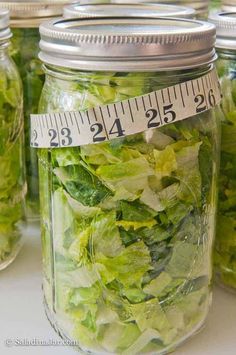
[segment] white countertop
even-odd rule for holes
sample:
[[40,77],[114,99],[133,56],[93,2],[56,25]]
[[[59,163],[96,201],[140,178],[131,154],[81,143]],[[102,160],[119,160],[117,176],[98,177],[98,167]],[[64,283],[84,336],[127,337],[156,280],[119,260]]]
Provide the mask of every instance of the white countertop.
[[[78,354],[71,348],[63,346],[48,346],[46,347],[34,346],[35,347],[14,345],[14,342],[30,341],[36,339],[40,341],[61,341],[48,322],[44,313],[42,301],[41,281],[42,277],[41,272],[40,238],[38,233],[32,228],[28,236],[24,247],[13,264],[0,273],[0,354],[3,355],[72,355]],[[212,308],[210,312],[206,326],[201,333],[191,339],[175,352],[176,355],[236,355],[236,295],[228,293],[221,289],[215,288]],[[10,346],[4,345],[7,340]]]

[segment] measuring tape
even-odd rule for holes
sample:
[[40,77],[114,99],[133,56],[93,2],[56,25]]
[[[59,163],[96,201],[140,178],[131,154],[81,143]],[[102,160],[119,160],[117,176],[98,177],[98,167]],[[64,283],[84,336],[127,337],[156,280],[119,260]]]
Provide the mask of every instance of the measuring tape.
[[217,74],[215,68],[211,72],[197,79],[188,81],[140,96],[132,98],[112,104],[100,106],[84,111],[77,111],[41,114],[37,115],[31,115],[31,147],[40,148],[50,148],[73,147],[108,141],[112,139],[146,131],[147,130],[161,127],[168,124],[177,122],[204,112],[214,107],[220,103],[221,99],[221,93]]

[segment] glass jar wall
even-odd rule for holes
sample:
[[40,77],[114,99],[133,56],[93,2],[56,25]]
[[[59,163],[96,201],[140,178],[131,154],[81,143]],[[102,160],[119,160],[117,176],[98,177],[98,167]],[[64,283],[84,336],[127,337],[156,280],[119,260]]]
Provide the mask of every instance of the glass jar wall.
[[28,218],[33,219],[38,218],[39,210],[39,194],[38,171],[38,167],[37,152],[30,148],[30,138],[29,134],[30,126],[30,113],[38,113],[38,105],[40,96],[44,82],[45,76],[40,62],[38,58],[39,49],[38,44],[40,38],[38,28],[12,28],[13,36],[12,45],[10,49],[10,53],[18,68],[23,82],[24,96],[25,135],[25,157],[27,170],[27,214]]
[[9,21],[8,11],[0,10],[0,103],[0,207],[1,211],[0,218],[0,270],[8,266],[16,257],[22,245],[22,230],[24,222],[25,212],[25,198],[26,190],[23,152],[23,99],[21,81],[15,65],[8,55],[8,49],[11,32],[6,28]]
[[236,190],[236,175],[235,171],[236,153],[235,145],[236,135],[236,66],[236,51],[234,31],[231,29],[236,28],[236,13],[222,13],[211,16],[211,21],[215,23],[217,27],[217,45],[219,58],[217,63],[217,67],[221,83],[223,96],[222,105],[224,116],[222,123],[221,165],[220,170],[219,195],[219,207],[216,244],[215,253],[215,263],[217,279],[222,285],[236,290],[236,234],[235,230],[236,222],[236,206],[235,202]]
[[[219,136],[217,116],[221,111],[212,109],[182,121],[136,134],[125,135],[120,122],[111,127],[110,133],[120,137],[109,141],[69,148],[39,148],[40,195],[42,210],[42,232],[45,306],[49,320],[60,335],[75,342],[80,351],[96,354],[157,354],[169,351],[201,328],[206,318],[211,300],[211,285],[212,269],[211,260],[216,208],[216,184],[218,161]],[[197,22],[183,22],[179,20],[146,20],[135,19],[102,20],[72,21],[60,20],[42,25],[41,30],[43,34],[40,58],[45,62],[46,80],[40,102],[40,113],[46,113],[83,111],[100,105],[116,103],[182,82],[201,77],[210,71],[215,57],[213,49],[215,32],[214,26]],[[190,49],[193,38],[185,35],[186,25],[194,29],[202,38],[201,49],[210,47],[197,60],[196,68],[188,69],[180,66],[186,53],[186,42],[184,47],[178,46],[179,62],[171,53],[166,55],[165,70],[159,46],[154,46],[144,55],[143,46],[162,39],[162,51],[170,46],[169,37],[163,33],[165,28],[172,29],[173,46],[177,46],[174,37],[183,35]],[[117,61],[113,54],[118,52],[121,59],[127,49],[127,42],[132,47],[129,58]],[[89,45],[83,39],[87,28],[96,34]],[[143,40],[142,46],[133,39],[134,28],[138,28]],[[105,31],[109,43],[114,43],[104,51],[102,41],[99,36],[104,36]],[[116,42],[114,37],[120,32],[128,40]],[[96,51],[96,73],[88,69],[93,66]],[[70,141],[70,134],[64,130],[66,142]],[[197,52],[189,53],[192,64]],[[149,56],[156,59],[151,64]]]

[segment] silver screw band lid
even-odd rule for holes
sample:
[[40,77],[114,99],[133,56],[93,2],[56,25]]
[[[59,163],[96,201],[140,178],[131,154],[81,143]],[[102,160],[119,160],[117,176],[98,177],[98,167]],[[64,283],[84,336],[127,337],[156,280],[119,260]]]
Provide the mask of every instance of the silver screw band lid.
[[216,47],[219,48],[232,50],[236,50],[236,12],[223,12],[219,13],[212,13],[209,18],[209,21],[215,25],[216,27],[216,32],[217,36],[216,41]]
[[11,38],[12,35],[9,26],[9,11],[4,9],[0,9],[0,44],[5,41]]
[[83,4],[79,4],[69,5],[64,7],[64,18],[87,18],[110,17],[147,17],[151,18],[162,17],[170,17],[189,18],[193,18],[195,15],[195,10],[191,8],[180,6],[160,4],[150,4],[146,3],[142,4],[141,3],[127,4]]
[[222,7],[221,5],[222,11],[227,12],[229,12],[236,11],[236,1],[234,0],[222,0]]
[[145,71],[168,70],[197,67],[215,60],[215,26],[206,22],[183,19],[169,18],[152,19],[148,18],[101,18],[97,19],[59,19],[45,23],[40,26],[41,39],[40,44],[41,51],[40,56],[41,60],[49,64],[84,70],[119,71]]
[[[204,13],[208,11],[208,9],[210,1],[208,0],[199,0],[195,1],[189,0],[160,0],[162,1],[154,0],[128,0],[129,3],[152,3],[157,4],[159,3],[173,5],[190,7],[194,9],[195,10],[197,15],[203,14]],[[112,3],[127,3],[127,1],[125,0],[111,0]]]
[[10,23],[11,27],[38,27],[43,20],[48,19],[55,17],[61,16],[63,12],[63,6],[67,5],[74,2],[73,0],[44,0],[46,1],[38,0],[5,0],[0,3],[1,8],[6,9],[10,11]]

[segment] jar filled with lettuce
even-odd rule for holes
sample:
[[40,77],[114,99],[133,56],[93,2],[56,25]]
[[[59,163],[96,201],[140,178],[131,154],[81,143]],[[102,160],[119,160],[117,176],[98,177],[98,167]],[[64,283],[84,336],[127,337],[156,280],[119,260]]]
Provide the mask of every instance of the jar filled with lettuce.
[[203,327],[211,301],[212,250],[215,222],[219,137],[217,118],[220,114],[219,101],[213,93],[213,87],[218,89],[217,79],[213,79],[215,55],[215,27],[208,23],[178,19],[105,18],[101,19],[66,20],[60,19],[40,25],[41,45],[40,59],[44,62],[46,78],[39,106],[39,115],[31,117],[32,145],[38,149],[39,159],[41,214],[44,278],[44,292],[46,312],[51,324],[62,337],[73,341],[79,352],[97,354],[160,354],[170,351]]
[[10,11],[10,24],[13,35],[10,51],[11,56],[17,65],[23,83],[24,101],[25,140],[25,150],[26,172],[27,185],[28,187],[26,200],[27,208],[27,216],[29,220],[35,220],[39,219],[39,194],[38,173],[37,152],[30,148],[30,140],[29,136],[30,122],[30,114],[38,112],[38,104],[45,77],[38,56],[39,49],[38,45],[39,41],[39,26],[42,21],[51,17],[56,17],[62,14],[63,4],[70,2],[65,0],[49,1],[35,1],[31,0],[25,1],[17,1],[8,0],[1,2],[0,6]]
[[[205,19],[207,18],[210,4],[210,0],[199,0],[195,1],[189,0],[160,0],[162,1],[156,0],[129,0],[128,3],[146,3],[153,4],[164,4],[171,5],[188,7],[194,9],[196,12],[196,16],[201,19],[203,18]],[[114,3],[127,4],[127,0],[111,0],[111,3]]]
[[236,38],[235,34],[236,24],[236,13],[220,13],[211,16],[210,20],[217,25],[217,40],[216,44],[219,57],[217,64],[218,72],[221,82],[223,98],[222,103],[222,107],[224,114],[224,119],[222,123],[221,163],[220,171],[219,192],[219,208],[217,228],[217,234],[215,252],[215,261],[216,275],[219,282],[227,287],[236,289],[236,173],[235,169],[236,159]]
[[115,4],[110,3],[108,4],[101,3],[99,4],[84,4],[79,3],[75,4],[71,4],[64,7],[64,14],[63,14],[65,18],[88,18],[111,17],[148,17],[152,18],[163,17],[193,18],[195,17],[195,10],[187,7],[153,3],[149,4],[149,3]]
[[0,270],[6,268],[16,257],[22,245],[22,235],[24,224],[25,207],[24,205],[26,190],[23,153],[23,103],[22,88],[19,74],[15,65],[8,55],[8,49],[11,36],[11,32],[9,28],[9,14],[7,10],[0,10]]

